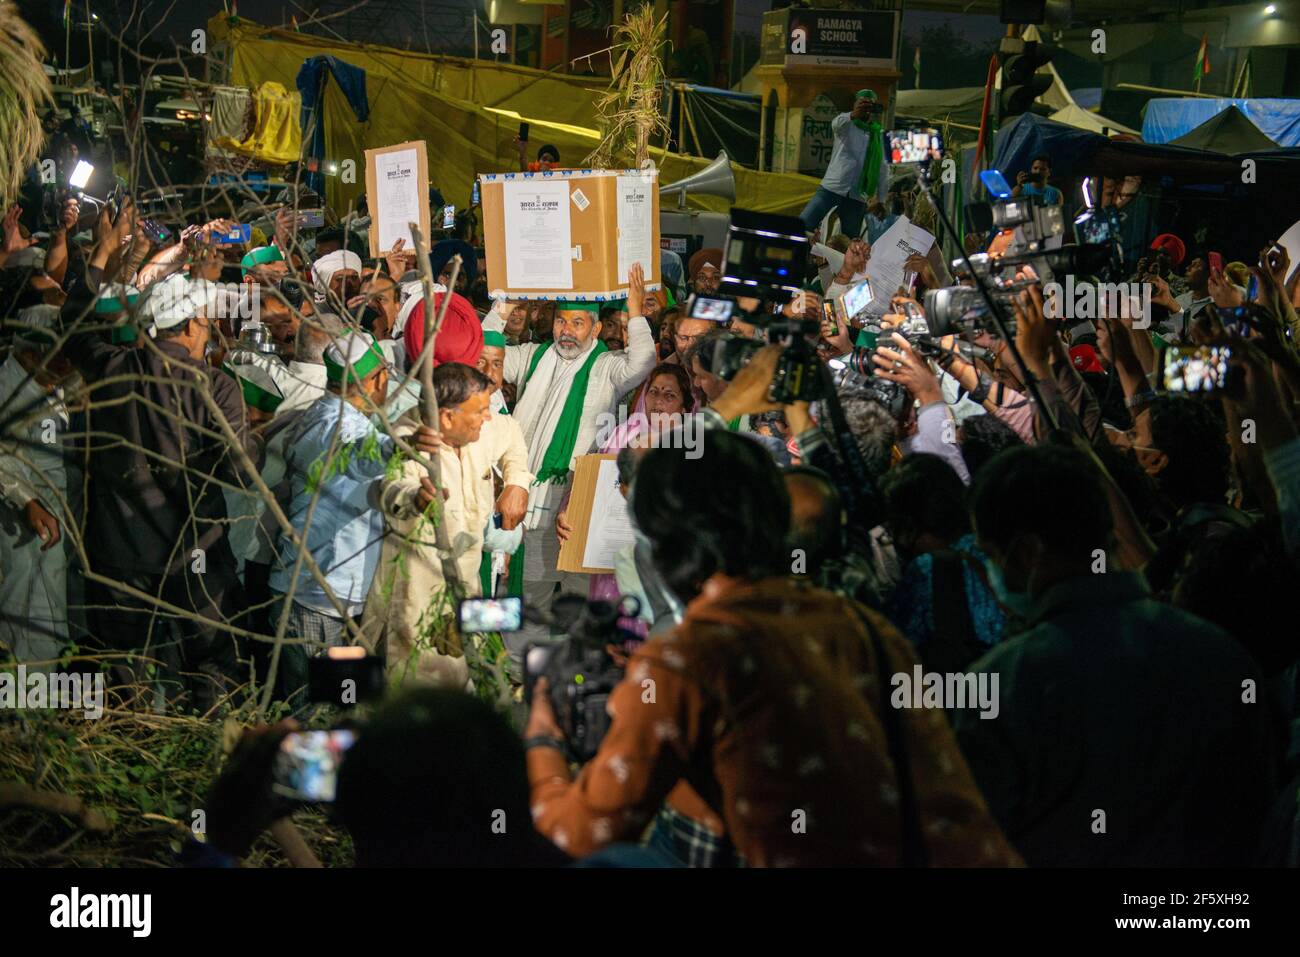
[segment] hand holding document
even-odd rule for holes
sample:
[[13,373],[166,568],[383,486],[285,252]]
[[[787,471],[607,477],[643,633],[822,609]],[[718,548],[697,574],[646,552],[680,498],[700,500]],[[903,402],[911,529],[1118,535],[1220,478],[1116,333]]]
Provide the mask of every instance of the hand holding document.
[[900,216],[871,247],[871,255],[867,265],[867,275],[873,295],[872,303],[865,309],[868,314],[881,315],[889,311],[891,300],[899,288],[907,285],[906,261],[915,253],[926,257],[935,241],[935,237],[927,231],[916,226],[905,216]]
[[572,492],[566,511],[566,519],[573,530],[561,547],[557,568],[562,571],[596,574],[613,572],[615,554],[635,541],[626,503],[619,486],[616,456],[593,454],[576,458]]

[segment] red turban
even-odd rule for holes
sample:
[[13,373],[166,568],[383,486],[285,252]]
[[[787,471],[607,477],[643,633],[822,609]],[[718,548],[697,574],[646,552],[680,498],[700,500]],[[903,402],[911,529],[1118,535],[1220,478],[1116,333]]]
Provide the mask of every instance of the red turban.
[[1163,248],[1170,260],[1171,266],[1178,267],[1186,256],[1186,247],[1182,240],[1170,233],[1159,234],[1152,242],[1151,248],[1153,252]]
[[[454,361],[475,367],[482,351],[484,341],[482,325],[473,307],[463,296],[453,293],[434,347],[433,364],[435,368],[442,363]],[[425,338],[425,309],[422,301],[413,310],[404,328],[404,341],[409,362],[413,365],[423,349]],[[442,293],[435,293],[432,300],[435,313],[441,306]]]

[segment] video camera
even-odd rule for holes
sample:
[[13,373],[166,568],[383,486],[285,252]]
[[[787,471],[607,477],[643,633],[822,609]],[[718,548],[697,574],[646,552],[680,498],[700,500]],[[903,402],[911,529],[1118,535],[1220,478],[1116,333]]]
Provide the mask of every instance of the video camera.
[[[530,643],[524,650],[524,699],[530,703],[538,677],[547,678],[549,698],[573,760],[585,763],[596,754],[611,722],[606,708],[610,694],[623,678],[623,670],[610,653],[611,644],[628,653],[642,641],[639,636],[620,625],[621,618],[636,618],[641,606],[634,596],[623,596],[618,602],[590,601],[578,595],[559,595],[554,601],[548,625],[567,634],[565,639]],[[522,629],[524,614],[521,598],[463,599],[458,610],[461,632],[516,631]]]
[[955,275],[968,275],[976,284],[951,286],[926,291],[924,299],[925,318],[930,332],[935,337],[985,333],[999,335],[998,327],[992,320],[988,303],[977,284],[982,284],[992,300],[1001,308],[1008,335],[1014,336],[1016,331],[1014,308],[1016,297],[1027,287],[1036,284],[1037,280],[1015,278],[1015,269],[1010,269],[1010,276],[1005,275],[1002,261],[979,252],[968,257],[973,275],[967,271],[963,259],[953,260],[951,266]]
[[[810,246],[802,221],[795,217],[761,213],[733,208],[723,255],[723,275],[719,289],[720,297],[733,300],[746,321],[763,329],[767,343],[784,345],[771,388],[770,399],[779,403],[816,400],[822,396],[820,362],[809,336],[815,338],[821,328],[817,320],[778,318],[762,308],[768,302],[786,303],[798,293],[807,268]],[[714,375],[729,381],[765,343],[756,340],[735,338],[717,342],[711,354],[701,359]]]

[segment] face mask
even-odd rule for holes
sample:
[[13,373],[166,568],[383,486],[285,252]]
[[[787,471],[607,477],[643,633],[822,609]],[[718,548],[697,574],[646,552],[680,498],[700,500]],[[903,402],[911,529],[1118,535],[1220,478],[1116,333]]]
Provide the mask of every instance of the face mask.
[[1029,593],[1010,590],[1007,585],[1001,567],[989,559],[986,564],[990,586],[999,602],[1015,615],[1023,619],[1027,618],[1032,602]]
[[684,605],[680,599],[663,581],[653,563],[653,545],[648,537],[634,526],[634,553],[636,557],[637,571],[641,579],[643,589],[652,602],[657,598],[666,605],[676,624],[680,624],[684,617]]

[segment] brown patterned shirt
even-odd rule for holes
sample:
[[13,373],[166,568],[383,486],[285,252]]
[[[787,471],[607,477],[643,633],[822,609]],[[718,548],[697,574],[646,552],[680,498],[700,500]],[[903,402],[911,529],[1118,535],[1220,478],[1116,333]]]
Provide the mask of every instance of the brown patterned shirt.
[[[899,865],[902,843],[900,792],[880,709],[889,706],[889,674],[911,671],[918,659],[907,641],[882,617],[839,596],[785,578],[745,582],[713,579],[721,587],[689,604],[684,622],[670,635],[647,642],[630,660],[625,679],[610,696],[611,726],[598,754],[572,781],[562,753],[539,747],[527,753],[536,828],[569,854],[580,856],[614,841],[636,840],[666,798],[676,810],[727,836],[750,866]],[[1022,863],[988,813],[942,710],[899,711],[915,785],[920,825],[931,866],[1013,866]],[[877,630],[890,661],[883,680],[867,627]]]

